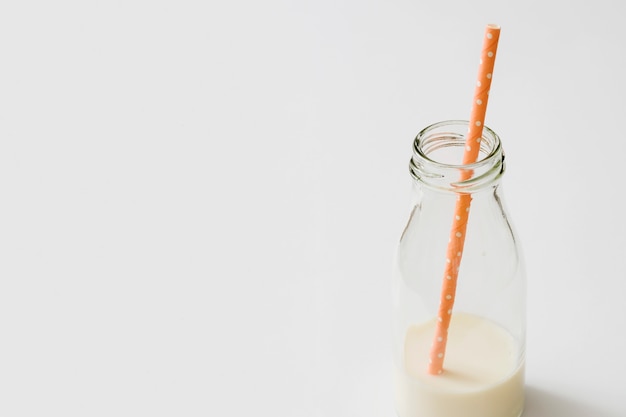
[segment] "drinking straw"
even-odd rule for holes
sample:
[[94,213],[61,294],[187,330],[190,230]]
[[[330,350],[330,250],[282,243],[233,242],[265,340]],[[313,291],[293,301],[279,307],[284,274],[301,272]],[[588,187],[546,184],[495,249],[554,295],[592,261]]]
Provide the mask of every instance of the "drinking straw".
[[[467,193],[458,193],[446,256],[446,261],[436,325],[435,337],[431,349],[428,370],[430,374],[437,375],[442,373],[449,326],[451,319],[455,296],[458,275],[465,239],[465,235],[472,197]],[[479,151],[492,77],[500,31],[500,27],[496,25],[487,25],[485,33],[477,79],[463,158],[463,166],[476,162]],[[469,179],[472,174],[472,170],[461,170],[461,181]]]

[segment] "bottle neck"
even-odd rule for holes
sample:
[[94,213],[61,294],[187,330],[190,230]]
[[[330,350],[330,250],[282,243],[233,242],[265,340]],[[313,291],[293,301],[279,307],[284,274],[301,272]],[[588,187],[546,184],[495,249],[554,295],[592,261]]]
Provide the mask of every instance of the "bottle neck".
[[458,193],[472,193],[496,185],[505,170],[504,155],[499,136],[485,125],[483,130],[477,162],[462,164],[466,143],[466,135],[468,131],[468,121],[455,120],[440,122],[427,127],[418,134],[413,143],[413,154],[409,166],[411,175],[420,185],[442,191]]

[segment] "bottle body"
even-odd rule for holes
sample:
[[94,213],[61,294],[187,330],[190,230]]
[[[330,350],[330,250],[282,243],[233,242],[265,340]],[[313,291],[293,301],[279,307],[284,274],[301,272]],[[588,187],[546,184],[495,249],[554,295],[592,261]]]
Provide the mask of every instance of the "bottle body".
[[[395,403],[399,417],[519,417],[523,407],[524,362],[525,354],[525,272],[520,248],[503,202],[501,180],[504,170],[504,157],[498,136],[488,129],[484,130],[479,158],[476,164],[460,165],[468,122],[450,121],[430,126],[422,131],[415,140],[411,169],[413,177],[413,198],[410,216],[400,240],[394,264],[393,285],[393,349],[395,372]],[[442,375],[431,375],[427,370],[431,357],[431,346],[437,342],[435,328],[441,315],[440,304],[446,297],[454,299],[454,306],[443,313],[451,314]],[[458,259],[448,259],[451,226],[460,217],[455,211],[461,198],[469,198],[463,250],[458,252]],[[454,293],[445,294],[446,263],[456,262],[458,273]]]

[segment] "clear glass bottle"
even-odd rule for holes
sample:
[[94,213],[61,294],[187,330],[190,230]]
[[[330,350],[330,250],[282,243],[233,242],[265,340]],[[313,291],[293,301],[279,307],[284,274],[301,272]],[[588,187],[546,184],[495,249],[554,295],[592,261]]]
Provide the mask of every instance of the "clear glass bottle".
[[[502,200],[501,180],[505,170],[504,155],[498,135],[484,126],[478,161],[472,164],[462,165],[468,121],[445,121],[427,127],[418,134],[414,142],[410,170],[413,180],[413,200],[409,219],[401,236],[394,264],[393,285],[393,344],[396,410],[399,417],[520,417],[523,407],[526,311],[525,296],[526,278],[521,250]],[[471,198],[462,255],[459,251],[458,277],[454,294],[443,294],[448,245],[452,223],[458,217],[455,211],[456,201],[464,196]],[[432,346],[437,343],[435,329],[440,313],[440,302],[446,297],[454,297],[446,343],[443,373],[437,375],[428,372]],[[463,172],[467,179],[461,180]]]

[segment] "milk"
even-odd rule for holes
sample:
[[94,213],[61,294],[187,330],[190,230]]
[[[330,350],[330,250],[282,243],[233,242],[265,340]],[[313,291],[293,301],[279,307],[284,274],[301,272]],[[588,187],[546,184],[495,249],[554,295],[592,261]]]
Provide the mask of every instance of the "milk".
[[406,333],[402,360],[404,367],[395,371],[395,380],[396,390],[395,394],[396,410],[399,417],[519,417],[523,408],[524,365],[520,363],[520,354],[511,335],[502,328],[487,320],[469,314],[455,313],[450,324],[443,375],[431,375],[427,373],[430,348],[435,331],[435,320],[422,325],[409,327]]

